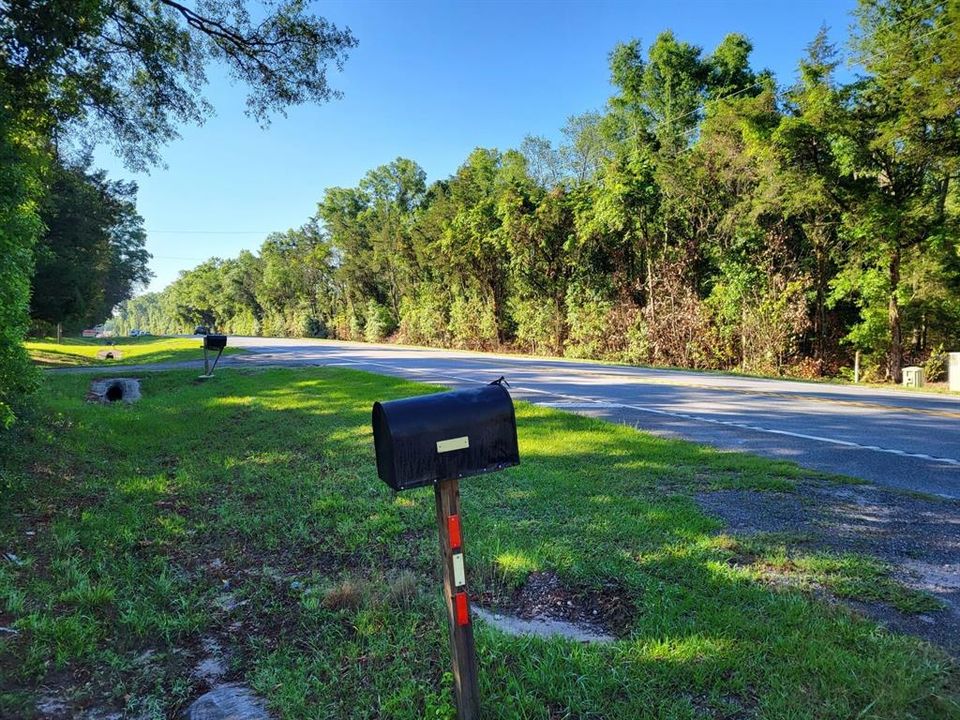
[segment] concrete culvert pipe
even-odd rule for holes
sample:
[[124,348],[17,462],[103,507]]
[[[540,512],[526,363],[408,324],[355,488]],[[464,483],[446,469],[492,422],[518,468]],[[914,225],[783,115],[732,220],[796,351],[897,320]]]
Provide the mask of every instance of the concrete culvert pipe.
[[86,398],[91,402],[110,403],[122,402],[131,404],[141,398],[140,379],[125,378],[112,378],[92,381]]

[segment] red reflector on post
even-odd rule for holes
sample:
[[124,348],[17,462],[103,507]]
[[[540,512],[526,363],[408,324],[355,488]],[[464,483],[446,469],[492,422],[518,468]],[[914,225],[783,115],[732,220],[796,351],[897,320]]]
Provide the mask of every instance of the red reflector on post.
[[455,613],[457,625],[462,626],[469,624],[469,614],[467,594],[466,592],[458,592],[454,597]]
[[448,532],[451,549],[455,549],[461,547],[462,542],[461,533],[461,528],[460,519],[458,514],[455,514],[448,517]]

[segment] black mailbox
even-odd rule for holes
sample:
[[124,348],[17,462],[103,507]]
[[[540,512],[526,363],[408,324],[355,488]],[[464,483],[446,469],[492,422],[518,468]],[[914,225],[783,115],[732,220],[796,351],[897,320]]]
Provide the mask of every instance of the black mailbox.
[[208,335],[210,334],[204,336],[204,349],[209,350],[222,350],[226,347],[227,341],[227,336],[223,335]]
[[372,418],[378,476],[391,487],[398,490],[433,484],[442,480],[482,474],[519,464],[515,414],[512,400],[506,388],[498,383],[476,388],[440,393],[374,404]]

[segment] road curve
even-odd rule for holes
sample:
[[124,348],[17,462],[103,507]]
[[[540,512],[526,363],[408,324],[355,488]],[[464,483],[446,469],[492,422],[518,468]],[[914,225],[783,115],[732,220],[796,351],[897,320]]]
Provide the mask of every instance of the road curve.
[[855,477],[883,486],[959,499],[960,495],[960,396],[955,396],[683,371],[641,368],[543,358],[331,341],[230,337],[230,345],[246,348],[250,353],[223,359],[222,365],[320,365],[341,366],[457,387],[507,377],[514,398],[635,426],[651,432],[723,448],[789,460],[812,469]]

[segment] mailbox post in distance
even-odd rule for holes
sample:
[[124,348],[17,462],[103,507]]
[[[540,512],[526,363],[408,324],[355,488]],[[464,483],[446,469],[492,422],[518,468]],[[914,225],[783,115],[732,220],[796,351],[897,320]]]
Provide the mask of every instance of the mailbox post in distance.
[[493,472],[520,464],[513,401],[501,380],[478,388],[439,393],[374,404],[372,420],[378,476],[395,491],[433,484],[444,579],[444,595],[448,613],[456,701],[459,720],[477,720],[480,716],[476,655],[465,576],[460,508],[459,479]]
[[[204,364],[204,374],[199,378],[204,379],[213,377],[213,373],[218,362],[227,343],[227,335],[214,335],[208,334],[203,336]],[[210,367],[209,360],[209,351],[216,350],[217,354],[212,367]]]

